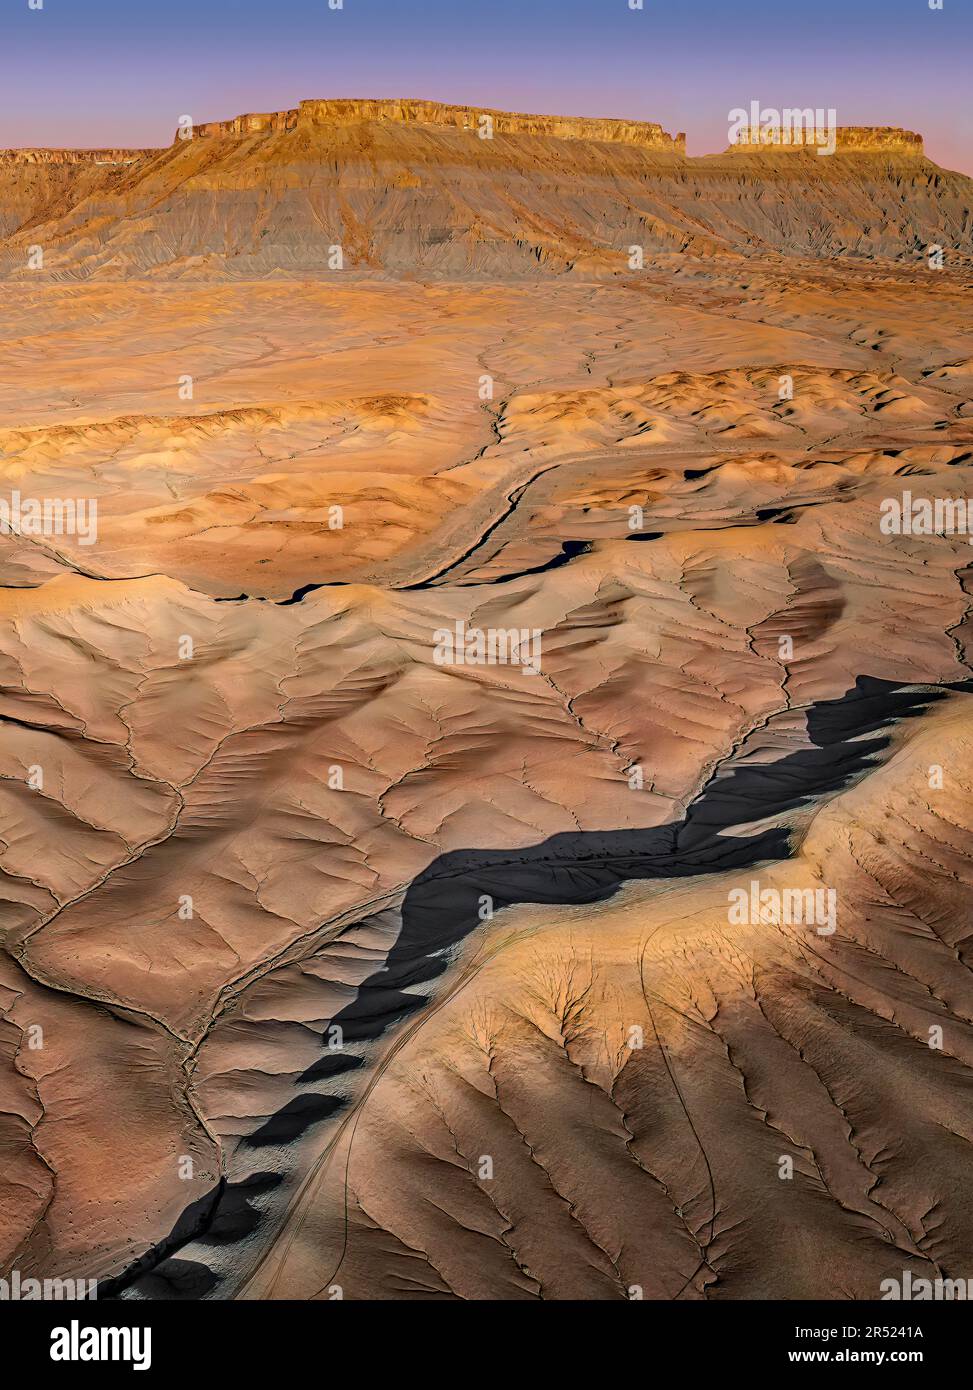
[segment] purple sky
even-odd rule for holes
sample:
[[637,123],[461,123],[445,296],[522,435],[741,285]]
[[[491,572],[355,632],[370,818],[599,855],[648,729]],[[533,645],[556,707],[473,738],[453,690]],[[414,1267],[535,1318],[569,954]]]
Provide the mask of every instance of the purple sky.
[[42,10],[29,10],[27,0],[3,0],[0,18],[0,146],[165,145],[183,113],[199,121],[291,106],[305,96],[413,96],[532,111],[623,116],[661,121],[669,131],[686,130],[691,154],[725,148],[728,112],[755,99],[767,107],[835,107],[840,124],[901,124],[924,134],[928,154],[942,164],[973,173],[973,104],[968,97],[973,54],[973,2],[944,0],[941,12],[929,9],[929,0],[811,0],[805,4],[751,0],[738,6],[723,0],[646,0],[642,12],[629,10],[629,0],[343,0],[343,10],[332,11],[327,0],[46,0]]

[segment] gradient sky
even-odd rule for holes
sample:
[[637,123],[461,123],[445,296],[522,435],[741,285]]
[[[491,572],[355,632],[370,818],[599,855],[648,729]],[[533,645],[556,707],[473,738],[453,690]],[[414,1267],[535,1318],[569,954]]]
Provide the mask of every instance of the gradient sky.
[[839,124],[902,125],[924,134],[928,154],[945,166],[973,173],[973,103],[969,97],[973,52],[973,0],[944,0],[943,11],[930,11],[927,0],[809,0],[805,4],[747,0],[646,0],[643,12],[630,12],[627,0],[345,0],[342,11],[331,11],[326,0],[49,0],[36,12],[25,0],[0,0],[0,146],[155,146],[169,143],[181,114],[200,121],[295,106],[300,98],[334,96],[411,96],[536,112],[620,116],[660,121],[671,132],[686,130],[691,155],[725,148],[728,112],[758,99],[766,107],[836,107]]

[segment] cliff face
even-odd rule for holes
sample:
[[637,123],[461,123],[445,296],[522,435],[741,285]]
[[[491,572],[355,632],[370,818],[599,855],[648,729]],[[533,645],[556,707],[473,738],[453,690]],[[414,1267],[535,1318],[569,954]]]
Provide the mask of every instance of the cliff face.
[[128,149],[93,149],[77,150],[38,148],[0,150],[0,165],[95,165],[116,166],[133,164],[153,152],[144,150]]
[[318,126],[353,126],[369,123],[393,123],[479,132],[482,118],[488,117],[496,134],[507,135],[547,136],[559,139],[630,144],[671,153],[685,154],[685,133],[672,136],[656,123],[515,113],[411,99],[323,99],[302,101],[297,108],[277,113],[245,114],[228,121],[205,123],[193,128],[196,137],[237,137]]
[[238,138],[294,129],[297,124],[298,110],[294,110],[271,113],[247,113],[228,120],[203,123],[192,126],[192,137],[177,130],[172,144],[177,145],[191,138]]
[[[0,163],[0,276],[215,278],[366,276],[510,280],[557,276],[597,280],[633,274],[632,248],[640,248],[644,265],[670,257],[856,256],[919,264],[924,246],[944,246],[950,268],[969,262],[973,181],[940,170],[922,156],[920,136],[884,128],[840,131],[836,156],[822,159],[811,150],[745,145],[708,158],[686,159],[682,135],[671,136],[656,124],[491,112],[425,101],[305,101],[291,111],[248,115],[201,126],[161,151],[79,151],[76,163],[64,152],[28,151]],[[25,249],[44,246],[44,270],[27,270]]]
[[[917,133],[894,127],[837,127],[834,133],[837,152],[896,154],[922,156],[924,152],[923,137]],[[792,133],[786,127],[779,132],[771,130],[763,131],[752,126],[744,128],[739,138],[730,146],[731,150],[747,152],[758,150],[798,150],[814,144],[813,132],[807,138],[799,127]]]

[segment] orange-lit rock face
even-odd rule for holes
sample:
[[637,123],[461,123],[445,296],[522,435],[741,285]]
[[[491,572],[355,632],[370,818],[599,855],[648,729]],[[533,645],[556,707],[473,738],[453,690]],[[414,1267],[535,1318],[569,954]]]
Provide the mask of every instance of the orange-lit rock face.
[[88,150],[39,149],[20,149],[0,150],[0,165],[8,169],[12,166],[23,165],[49,165],[54,164],[108,166],[131,164],[146,157],[148,152],[140,150],[114,149]]
[[[914,132],[891,127],[874,128],[864,127],[837,127],[834,133],[837,150],[848,152],[922,156],[924,148],[922,136]],[[783,151],[800,147],[805,140],[785,137],[782,129],[778,134],[773,126],[762,129],[750,127],[744,129],[731,148],[748,151],[769,146]],[[815,115],[809,111],[805,118],[805,125],[798,126],[798,135],[806,128],[814,130]]]
[[[346,279],[504,283],[542,278],[584,283],[627,279],[634,249],[671,279],[683,259],[743,258],[758,265],[769,256],[876,257],[912,267],[928,245],[949,246],[957,263],[968,264],[970,179],[943,171],[925,159],[910,132],[839,129],[836,154],[824,159],[796,149],[735,148],[721,155],[686,159],[684,137],[667,133],[658,124],[504,113],[415,101],[307,101],[292,110],[182,128],[170,146],[128,163],[96,165],[82,176],[59,164],[53,189],[0,162],[0,185],[12,207],[0,229],[0,277],[13,280],[144,279],[172,281],[333,279],[338,272]],[[44,247],[43,266],[30,263],[30,247]]]
[[[0,935],[0,1271],[119,1280],[146,1296],[345,1297],[537,1298],[876,1297],[882,1278],[937,1266],[963,1276],[971,1007],[967,950],[973,450],[968,183],[914,155],[741,153],[688,161],[649,126],[496,115],[493,140],[481,140],[466,110],[427,103],[304,103],[292,113],[245,117],[159,152],[0,157]],[[753,883],[774,902],[810,904],[811,917],[751,911]]]
[[496,133],[631,144],[685,155],[685,134],[671,136],[656,123],[515,113],[417,100],[375,100],[329,99],[302,101],[298,108],[281,112],[242,115],[231,120],[204,123],[193,128],[200,137],[230,137],[328,126],[368,126],[376,122],[458,129],[477,133],[491,129]]

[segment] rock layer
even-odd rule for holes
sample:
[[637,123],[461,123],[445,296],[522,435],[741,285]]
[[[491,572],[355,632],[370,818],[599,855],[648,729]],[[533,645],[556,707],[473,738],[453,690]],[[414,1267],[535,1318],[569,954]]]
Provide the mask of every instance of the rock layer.
[[[944,171],[922,157],[920,137],[886,128],[841,130],[836,155],[825,159],[791,149],[742,146],[721,155],[687,160],[683,140],[650,123],[518,115],[426,101],[306,101],[291,110],[185,127],[169,147],[134,160],[92,165],[83,178],[58,173],[56,185],[26,181],[21,165],[0,162],[0,203],[10,208],[0,229],[0,276],[6,279],[245,278],[455,278],[507,283],[543,276],[591,282],[627,278],[649,266],[669,275],[676,256],[697,265],[718,258],[758,260],[784,255],[879,257],[916,265],[929,246],[939,246],[955,265],[970,265],[971,180]],[[44,264],[28,255],[40,246]]]
[[242,115],[231,120],[206,123],[194,127],[194,133],[204,138],[248,135],[318,126],[355,126],[386,122],[466,130],[479,134],[483,117],[488,117],[494,133],[523,136],[546,136],[562,139],[624,143],[685,155],[685,134],[669,135],[659,124],[603,118],[532,115],[419,100],[317,99],[302,101],[297,108],[282,112]]

